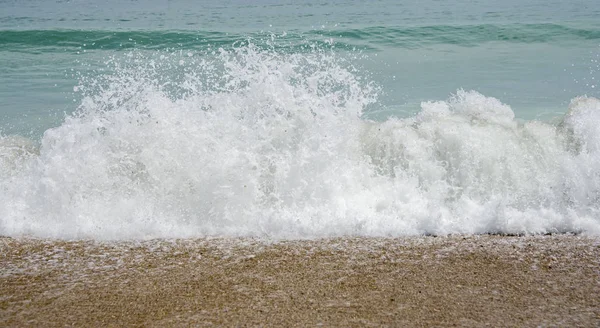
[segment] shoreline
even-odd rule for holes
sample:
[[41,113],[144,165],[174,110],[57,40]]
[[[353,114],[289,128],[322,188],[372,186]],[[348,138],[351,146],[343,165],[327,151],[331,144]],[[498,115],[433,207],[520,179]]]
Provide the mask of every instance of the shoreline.
[[315,240],[275,241],[238,238],[160,239],[145,241],[69,241],[0,237],[0,326],[211,326],[310,326],[484,326],[599,326],[600,320],[600,238],[580,235],[516,236],[469,235],[441,237],[363,238],[352,237]]

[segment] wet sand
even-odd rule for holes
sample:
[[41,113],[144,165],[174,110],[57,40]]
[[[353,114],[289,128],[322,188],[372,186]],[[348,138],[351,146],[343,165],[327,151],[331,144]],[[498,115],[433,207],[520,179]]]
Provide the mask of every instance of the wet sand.
[[600,239],[582,236],[558,235],[519,237],[495,236],[468,236],[403,238],[398,239],[346,238],[311,241],[268,242],[250,239],[157,240],[138,242],[121,242],[66,241],[0,238],[0,327],[33,326],[158,326],[403,326],[407,327],[454,326],[579,326],[596,327],[600,325]]

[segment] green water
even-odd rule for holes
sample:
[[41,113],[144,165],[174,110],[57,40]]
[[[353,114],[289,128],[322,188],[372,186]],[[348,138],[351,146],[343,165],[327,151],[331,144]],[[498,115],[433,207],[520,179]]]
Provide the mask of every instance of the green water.
[[285,53],[333,50],[359,68],[360,74],[382,87],[379,100],[365,115],[376,120],[391,116],[405,117],[417,112],[422,101],[444,99],[458,89],[473,89],[511,105],[518,118],[548,120],[565,112],[570,99],[579,95],[598,96],[600,91],[597,81],[600,77],[600,2],[593,0],[571,1],[507,1],[500,4],[487,1],[417,1],[402,3],[383,1],[365,3],[357,1],[259,1],[251,3],[240,1],[208,1],[200,3],[189,1],[75,1],[0,1],[0,130],[5,134],[13,133],[39,135],[48,128],[60,124],[64,116],[77,108],[81,98],[73,90],[83,75],[108,74],[112,69],[106,61],[125,57],[132,52],[189,52],[196,56],[209,56],[212,50],[246,42]]

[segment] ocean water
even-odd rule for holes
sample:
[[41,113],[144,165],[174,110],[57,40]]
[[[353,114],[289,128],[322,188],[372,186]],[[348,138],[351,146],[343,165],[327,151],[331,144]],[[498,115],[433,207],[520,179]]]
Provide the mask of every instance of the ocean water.
[[405,3],[385,0],[373,2],[347,1],[91,1],[0,0],[0,235],[63,238],[126,239],[171,237],[250,236],[273,238],[315,238],[337,236],[387,236],[497,233],[526,234],[571,232],[600,235],[600,4],[597,0],[561,1],[416,1]]

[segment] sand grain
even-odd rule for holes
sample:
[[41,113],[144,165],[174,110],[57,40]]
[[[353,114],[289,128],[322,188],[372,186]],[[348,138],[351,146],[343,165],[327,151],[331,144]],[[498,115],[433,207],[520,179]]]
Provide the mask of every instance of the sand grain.
[[139,242],[121,242],[63,241],[0,238],[0,326],[211,326],[315,326],[582,326],[600,326],[600,240],[588,237],[561,235],[523,237],[480,236],[428,237],[393,239],[355,238],[270,243],[251,239],[158,240]]

